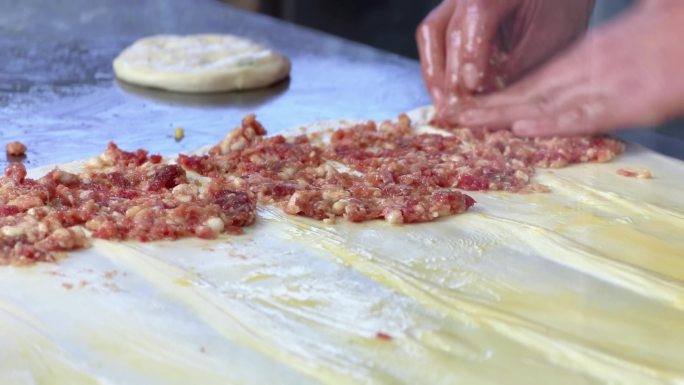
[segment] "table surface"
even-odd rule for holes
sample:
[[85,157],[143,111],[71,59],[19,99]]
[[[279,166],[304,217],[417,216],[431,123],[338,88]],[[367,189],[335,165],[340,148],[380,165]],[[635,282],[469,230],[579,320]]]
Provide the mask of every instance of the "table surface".
[[[125,149],[144,148],[164,154],[172,154],[216,142],[247,113],[254,112],[271,133],[321,119],[386,119],[429,102],[416,61],[259,15],[245,12],[213,0],[75,0],[67,2],[44,0],[15,1],[0,0],[0,95],[0,144],[20,138],[29,148],[26,162],[30,167],[87,158],[101,153],[109,141],[114,141]],[[125,47],[138,38],[158,33],[188,33],[225,32],[249,37],[273,47],[290,57],[293,63],[292,78],[267,89],[210,95],[184,95],[142,88],[118,82],[112,72],[111,61]],[[684,157],[684,140],[652,131],[634,131],[624,135],[668,155]],[[175,127],[184,127],[186,136],[180,143],[173,140]],[[0,164],[3,168],[7,160],[2,156]]]

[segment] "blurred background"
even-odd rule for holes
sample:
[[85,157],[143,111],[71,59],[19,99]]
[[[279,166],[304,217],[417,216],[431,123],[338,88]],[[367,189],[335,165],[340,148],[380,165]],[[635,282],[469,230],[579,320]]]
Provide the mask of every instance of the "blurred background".
[[[224,0],[230,4],[248,10],[264,14],[385,50],[404,56],[417,59],[417,51],[414,39],[415,28],[429,12],[439,4],[442,0],[347,0],[341,1],[319,0]],[[598,0],[592,20],[593,26],[612,17],[632,2],[632,0]]]
[[408,57],[418,58],[414,39],[415,28],[428,13],[442,1],[438,0],[348,0],[340,1],[318,0],[225,0],[231,4],[249,10],[261,13],[311,28],[322,31]]

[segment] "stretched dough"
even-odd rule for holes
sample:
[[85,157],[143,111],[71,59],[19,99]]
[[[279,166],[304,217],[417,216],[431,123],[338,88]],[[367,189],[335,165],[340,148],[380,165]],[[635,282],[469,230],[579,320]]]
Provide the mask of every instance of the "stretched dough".
[[169,35],[157,35],[141,39],[125,49],[116,57],[113,63],[114,72],[118,78],[127,82],[144,86],[182,92],[202,93],[252,89],[270,85],[288,76],[290,69],[290,61],[285,57],[250,40],[232,35],[212,34],[202,34],[185,36]]

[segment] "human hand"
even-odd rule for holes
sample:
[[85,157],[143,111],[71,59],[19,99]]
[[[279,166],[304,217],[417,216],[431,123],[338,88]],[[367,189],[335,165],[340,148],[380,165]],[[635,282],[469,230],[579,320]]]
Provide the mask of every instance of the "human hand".
[[490,91],[500,88],[507,82],[514,81],[560,50],[566,47],[585,31],[594,5],[594,0],[445,0],[430,13],[417,29],[416,34],[425,82],[439,114],[452,115],[457,111],[463,98],[473,94]]
[[592,32],[582,41],[547,65],[505,90],[474,99],[471,107],[449,116],[448,123],[468,126],[511,126],[516,134],[523,136],[545,136],[591,134],[610,131],[614,129],[654,125],[684,114],[684,1],[650,0],[642,2],[609,24]]

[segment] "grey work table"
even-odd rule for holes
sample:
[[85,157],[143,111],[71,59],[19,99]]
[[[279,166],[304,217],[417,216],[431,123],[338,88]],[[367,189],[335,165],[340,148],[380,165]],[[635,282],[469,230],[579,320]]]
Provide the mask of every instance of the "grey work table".
[[[215,0],[76,0],[60,2],[48,0],[0,0],[0,144],[20,138],[29,148],[27,162],[29,167],[87,158],[101,153],[109,141],[114,141],[125,149],[146,148],[153,152],[172,154],[216,142],[247,113],[254,112],[271,133],[321,119],[385,119],[430,102],[421,80],[419,64],[415,61],[262,16],[241,11]],[[199,96],[169,93],[123,84],[115,80],[110,63],[121,49],[140,37],[161,33],[188,33],[221,32],[243,35],[267,44],[289,56],[293,63],[291,78],[272,87],[255,91]],[[684,157],[684,135],[667,136],[654,130],[628,133],[639,141],[669,155]],[[184,127],[186,136],[180,143],[173,140],[175,127]],[[8,161],[1,155],[0,168]]]

